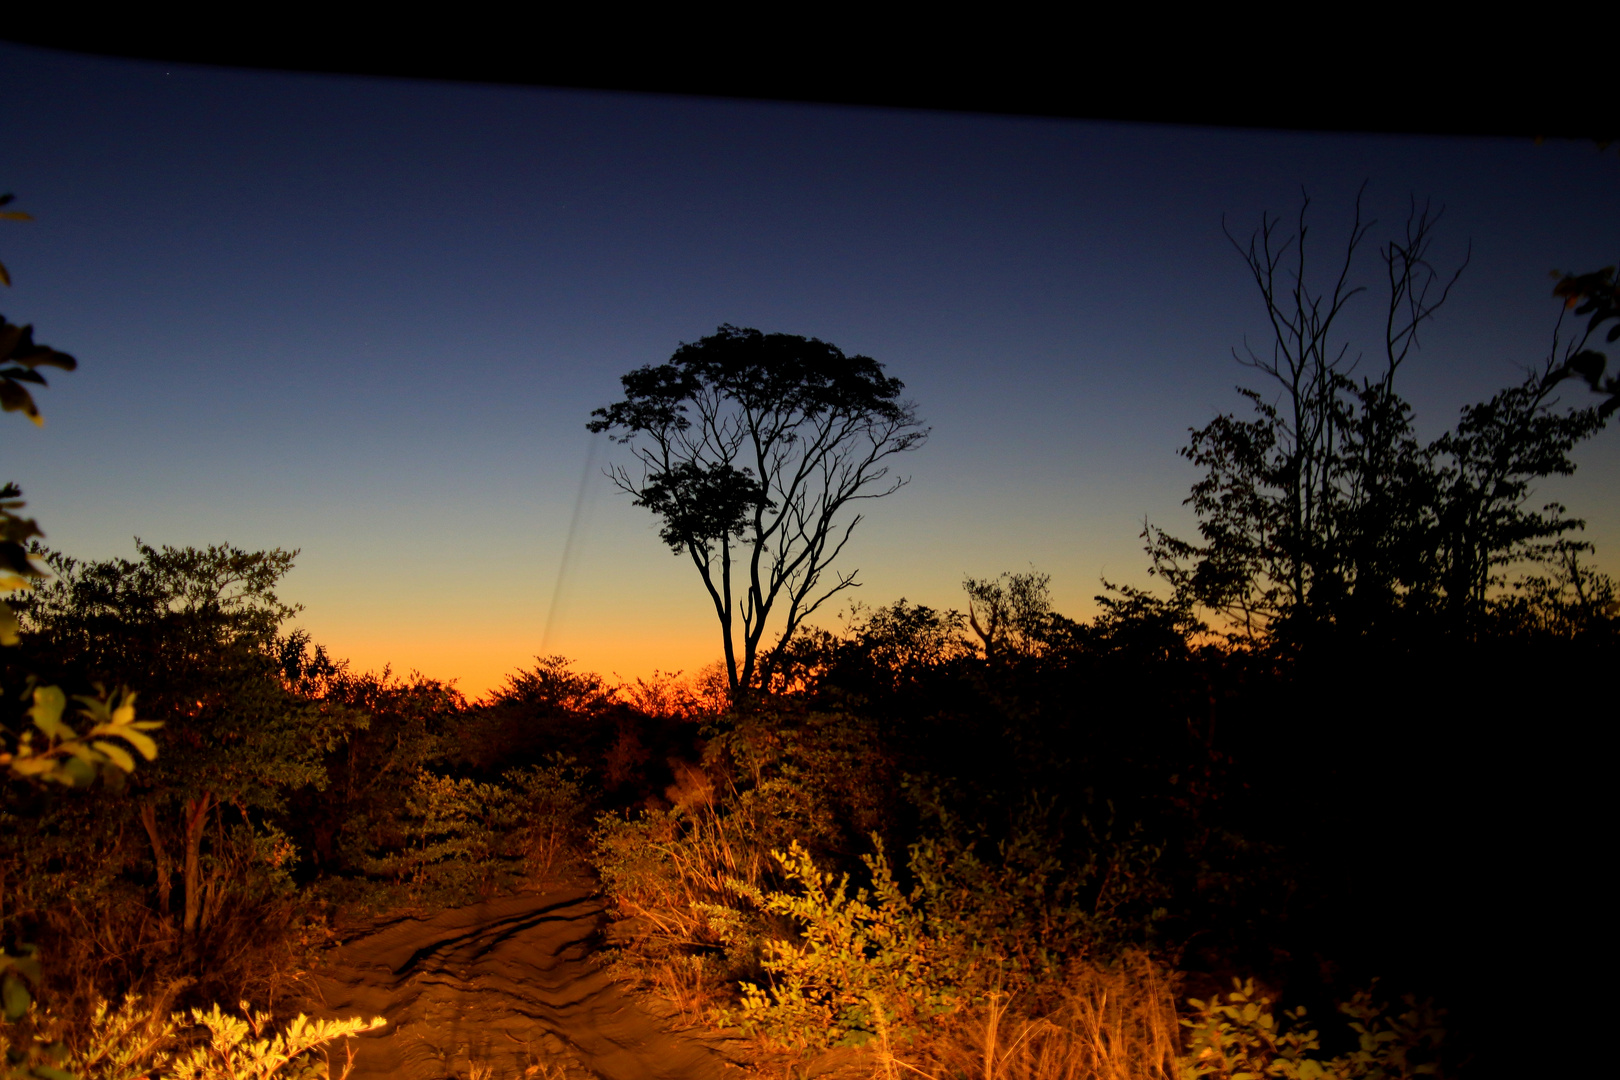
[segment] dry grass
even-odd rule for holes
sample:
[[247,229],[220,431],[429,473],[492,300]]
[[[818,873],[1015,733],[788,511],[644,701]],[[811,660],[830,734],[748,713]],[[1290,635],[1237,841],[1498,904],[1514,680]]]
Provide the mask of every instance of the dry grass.
[[98,1000],[135,994],[166,1008],[205,1007],[214,1002],[244,1000],[282,1016],[304,994],[303,974],[318,951],[330,942],[330,929],[320,918],[298,918],[300,911],[289,901],[227,904],[213,924],[188,941],[180,935],[171,922],[158,917],[142,905],[110,906],[87,912],[73,906],[50,912],[29,928],[40,943],[45,972],[38,998],[74,1029],[87,1022]]
[[1177,1075],[1179,1032],[1172,981],[1146,957],[1132,954],[1107,967],[1081,966],[1069,975],[1056,1007],[1040,1016],[1020,1015],[1017,1001],[996,992],[983,1007],[956,1016],[915,1047],[894,1047],[880,1030],[873,1062],[874,1074],[892,1080],[905,1076],[942,1080],[959,1077],[974,1080],[1168,1080]]

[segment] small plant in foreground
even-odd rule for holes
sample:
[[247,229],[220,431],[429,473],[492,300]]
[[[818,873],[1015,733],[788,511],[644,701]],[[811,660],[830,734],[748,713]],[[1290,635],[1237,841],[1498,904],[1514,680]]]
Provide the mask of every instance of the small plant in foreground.
[[1407,995],[1403,1012],[1393,1015],[1373,1000],[1371,990],[1359,991],[1339,1007],[1357,1038],[1356,1050],[1324,1060],[1312,1055],[1321,1048],[1318,1030],[1308,1028],[1304,1009],[1286,1010],[1281,1024],[1273,1013],[1273,999],[1256,989],[1253,980],[1235,981],[1233,990],[1205,1001],[1189,1000],[1194,1013],[1180,1022],[1187,1030],[1187,1043],[1181,1066],[1181,1080],[1247,1080],[1263,1078],[1282,1080],[1414,1080],[1418,1077],[1443,1078],[1440,1053],[1445,1034],[1442,1022],[1444,1011]]
[[299,1014],[280,1031],[271,1030],[269,1014],[251,1010],[242,1002],[243,1018],[225,1012],[216,1004],[207,1012],[193,1010],[191,1020],[209,1031],[209,1040],[175,1060],[170,1074],[177,1080],[268,1080],[273,1077],[285,1077],[289,1080],[324,1080],[329,1074],[328,1062],[313,1052],[336,1039],[383,1027],[386,1022],[383,1017],[318,1020]]
[[[384,1017],[319,1020],[300,1014],[278,1030],[268,1014],[240,1003],[242,1017],[227,1013],[216,1004],[206,1011],[172,1012],[132,994],[114,1008],[104,1000],[98,1001],[85,1027],[69,1032],[58,1018],[43,1012],[30,1017],[27,1031],[23,1025],[0,1025],[0,1079],[16,1080],[136,1080],[160,1074],[171,1080],[327,1080],[330,1066],[320,1049],[335,1040],[384,1026]],[[200,1027],[207,1035],[201,1042],[194,1034]]]

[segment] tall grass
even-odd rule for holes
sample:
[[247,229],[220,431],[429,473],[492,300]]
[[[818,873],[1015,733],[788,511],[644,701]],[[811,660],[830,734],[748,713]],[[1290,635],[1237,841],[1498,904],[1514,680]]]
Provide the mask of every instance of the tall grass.
[[1016,998],[993,992],[983,1005],[950,1019],[913,1049],[880,1047],[879,1060],[886,1074],[981,1080],[1167,1080],[1176,1076],[1180,1037],[1172,980],[1145,956],[1128,954],[1110,966],[1077,965],[1069,974],[1054,1010],[1038,1016],[1021,1015]]

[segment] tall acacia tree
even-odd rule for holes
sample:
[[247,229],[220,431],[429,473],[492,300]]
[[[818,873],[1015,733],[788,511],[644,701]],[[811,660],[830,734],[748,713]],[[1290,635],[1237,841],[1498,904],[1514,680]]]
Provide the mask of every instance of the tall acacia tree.
[[608,470],[617,486],[662,519],[661,537],[677,555],[686,553],[702,578],[720,624],[729,685],[735,699],[756,683],[767,622],[773,612],[785,607],[778,648],[831,596],[856,584],[856,570],[825,577],[863,515],[844,512],[852,502],[890,495],[908,481],[891,473],[891,457],[919,446],[928,437],[912,403],[901,398],[904,385],[870,357],[848,354],[818,339],[723,325],[712,335],[679,347],[667,363],[639,368],[622,377],[625,399],[593,412],[590,431],[614,433],[617,442],[632,446],[640,475],[621,465]]

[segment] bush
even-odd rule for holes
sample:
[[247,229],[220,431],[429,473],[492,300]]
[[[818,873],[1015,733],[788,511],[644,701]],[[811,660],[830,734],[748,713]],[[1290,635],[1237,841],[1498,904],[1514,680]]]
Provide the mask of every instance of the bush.
[[383,1017],[318,1020],[300,1014],[277,1029],[269,1015],[241,1003],[241,1017],[225,1012],[216,1004],[207,1010],[171,1013],[161,1004],[130,995],[116,1008],[99,999],[85,1024],[71,1026],[53,1015],[36,1012],[26,1024],[0,1026],[0,1053],[8,1067],[5,1075],[50,1080],[73,1075],[82,1080],[136,1080],[159,1073],[174,1080],[325,1080],[330,1066],[320,1049],[338,1039],[384,1026]]
[[446,902],[484,895],[524,874],[542,875],[582,843],[582,818],[588,803],[584,770],[565,757],[555,757],[550,764],[510,770],[502,776],[502,783],[484,783],[468,778],[443,777],[423,768],[417,772],[405,801],[400,849],[369,859],[364,869],[409,885],[413,898]]
[[709,1007],[735,997],[738,979],[759,978],[762,942],[792,934],[789,923],[760,907],[754,897],[782,884],[781,872],[770,852],[797,839],[821,852],[841,848],[853,827],[880,820],[894,785],[884,779],[885,762],[866,727],[845,713],[793,712],[751,714],[711,727],[700,765],[672,761],[676,781],[663,793],[671,805],[599,817],[591,839],[593,859],[616,921],[609,934],[615,947],[613,971],[619,977],[669,998],[692,1020]]
[[675,1005],[689,1019],[697,1019],[709,1005],[728,995],[738,973],[756,965],[757,941],[765,934],[756,912],[742,899],[766,874],[764,855],[749,832],[747,817],[719,812],[710,804],[702,802],[663,810],[647,810],[634,817],[603,814],[592,837],[593,858],[616,920],[608,935],[613,946],[610,970],[616,977],[653,992]]
[[1372,990],[1360,991],[1339,1006],[1357,1043],[1354,1050],[1324,1060],[1312,1055],[1321,1048],[1319,1032],[1307,1026],[1305,1008],[1284,1011],[1284,1023],[1276,1021],[1272,998],[1256,989],[1253,981],[1234,980],[1233,991],[1203,1001],[1191,999],[1192,1014],[1180,1022],[1187,1030],[1187,1044],[1180,1071],[1182,1080],[1241,1080],[1252,1077],[1274,1077],[1280,1080],[1414,1080],[1418,1077],[1442,1078],[1443,1011],[1407,995],[1404,1011],[1390,1016],[1386,1006],[1374,1002]]
[[587,782],[588,771],[568,756],[553,755],[548,764],[510,770],[504,775],[510,794],[506,815],[500,824],[510,832],[509,851],[522,860],[526,871],[533,876],[547,874],[562,860],[583,850],[585,835],[584,820],[592,795]]
[[403,847],[399,850],[369,861],[365,868],[369,873],[385,875],[409,886],[414,897],[448,898],[487,889],[500,867],[495,858],[501,841],[494,823],[510,793],[495,785],[443,776],[421,769],[414,777],[406,800],[403,817]]
[[906,895],[895,882],[879,840],[876,853],[865,858],[873,886],[849,895],[849,877],[820,872],[807,852],[796,842],[776,857],[796,891],[763,893],[749,890],[761,910],[786,916],[800,928],[802,941],[768,940],[763,963],[768,985],[744,983],[740,1008],[721,1017],[771,1041],[796,1050],[862,1045],[880,1036],[912,1041],[925,1021],[956,1011],[973,995],[975,951],[943,933],[917,905],[918,894]]

